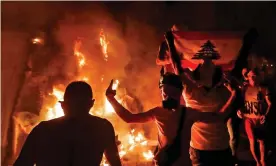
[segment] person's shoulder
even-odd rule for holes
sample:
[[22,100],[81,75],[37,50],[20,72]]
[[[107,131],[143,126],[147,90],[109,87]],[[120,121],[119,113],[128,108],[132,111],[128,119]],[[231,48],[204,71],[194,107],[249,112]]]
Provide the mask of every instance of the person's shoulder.
[[38,135],[36,134],[40,135],[38,133],[44,132],[47,126],[48,122],[49,121],[42,121],[36,125],[32,130],[30,134],[31,134],[34,135],[32,134]]
[[48,126],[49,127],[55,125],[53,126],[58,125],[66,121],[65,117],[63,117],[65,116],[61,117],[45,121],[41,121],[39,125],[42,127],[47,127]]
[[96,116],[90,115],[91,120],[92,120],[97,123],[97,126],[100,126],[102,128],[103,127],[105,129],[113,129],[113,127],[112,123],[108,120],[107,119]]

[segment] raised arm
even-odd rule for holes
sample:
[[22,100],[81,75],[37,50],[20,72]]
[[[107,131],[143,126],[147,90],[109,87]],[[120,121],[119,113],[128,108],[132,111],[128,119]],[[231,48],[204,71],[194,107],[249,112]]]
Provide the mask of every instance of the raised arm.
[[193,88],[198,88],[199,85],[196,82],[192,77],[192,73],[188,68],[184,69],[182,68],[181,61],[180,57],[176,50],[174,43],[174,37],[172,33],[172,31],[167,31],[165,35],[166,40],[171,57],[170,58],[170,62],[174,68],[175,74],[180,75],[181,79],[183,83],[188,85]]
[[252,48],[254,43],[255,43],[257,38],[258,38],[258,33],[256,29],[252,28],[246,33],[243,39],[243,43],[241,48],[239,52],[236,60],[234,66],[235,67],[231,70],[230,75],[235,77],[236,79],[241,80],[243,76],[242,77],[242,72],[243,68],[247,68],[248,66],[247,60],[251,49]]
[[225,83],[224,86],[230,91],[231,95],[227,101],[224,105],[219,112],[223,117],[223,118],[227,118],[232,110],[234,110],[231,108],[233,108],[232,106],[235,100],[236,96],[236,89],[235,91],[229,83]]
[[130,111],[125,108],[115,99],[116,91],[112,89],[113,81],[114,80],[112,80],[109,86],[106,91],[106,96],[109,102],[110,102],[118,116],[127,123],[142,123],[154,120],[153,111],[154,113],[155,108],[150,110],[146,112],[135,114],[131,113]]
[[159,50],[156,60],[156,64],[158,65],[163,65],[161,66],[166,65],[167,65],[171,63],[168,54],[167,56],[168,47],[166,41],[163,41],[160,46],[159,49]]
[[183,72],[181,64],[181,60],[179,55],[176,50],[174,43],[174,39],[172,31],[167,31],[169,32],[166,32],[165,36],[169,51],[170,51],[171,58],[171,62],[174,68],[175,72],[175,74],[181,75],[179,74],[183,73]]
[[107,142],[106,147],[104,153],[107,160],[111,166],[121,166],[121,163],[119,155],[118,148],[116,144],[115,138],[115,134],[114,129],[112,125],[109,121],[106,120],[106,131],[104,131],[108,134],[107,138]]

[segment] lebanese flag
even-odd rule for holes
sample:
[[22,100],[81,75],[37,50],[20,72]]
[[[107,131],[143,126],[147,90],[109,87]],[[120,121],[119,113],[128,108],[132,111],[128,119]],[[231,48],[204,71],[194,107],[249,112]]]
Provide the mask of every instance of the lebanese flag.
[[207,32],[197,31],[172,31],[175,39],[175,45],[176,49],[179,54],[183,54],[184,59],[182,61],[182,68],[188,68],[193,71],[198,65],[198,64],[202,63],[202,60],[192,59],[193,56],[200,50],[202,45],[208,41],[209,39],[215,47],[214,49],[220,54],[221,58],[213,61],[216,64],[221,66],[225,70],[231,70],[234,66],[234,64],[242,44],[242,40],[244,33],[238,32],[231,32],[211,31]]

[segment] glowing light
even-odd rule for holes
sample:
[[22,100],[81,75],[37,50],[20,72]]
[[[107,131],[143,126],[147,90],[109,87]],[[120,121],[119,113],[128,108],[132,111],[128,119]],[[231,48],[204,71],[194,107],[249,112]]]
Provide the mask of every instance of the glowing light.
[[100,44],[102,48],[102,51],[104,56],[104,60],[107,61],[108,59],[108,55],[107,51],[109,42],[106,41],[106,37],[104,33],[103,28],[100,33]]
[[152,151],[148,150],[147,152],[143,152],[143,155],[146,160],[152,160],[154,157],[154,153],[153,155]]
[[35,38],[33,38],[32,41],[33,44],[42,44],[43,42],[43,40],[37,37]]
[[54,88],[52,93],[48,95],[54,96],[56,99],[56,104],[52,107],[50,107],[46,110],[48,110],[46,114],[46,120],[49,120],[57,118],[64,116],[64,114],[63,110],[61,106],[61,104],[62,103],[58,102],[63,100],[63,94],[64,92],[60,90],[59,90],[56,88]]

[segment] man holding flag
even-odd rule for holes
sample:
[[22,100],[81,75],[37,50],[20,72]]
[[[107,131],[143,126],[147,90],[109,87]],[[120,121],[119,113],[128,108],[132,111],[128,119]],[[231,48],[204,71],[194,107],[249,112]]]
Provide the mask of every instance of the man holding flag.
[[[220,57],[213,44],[209,41],[205,42],[200,51],[193,57],[190,56],[196,49],[199,50],[196,44],[193,44],[189,41],[184,40],[188,38],[192,39],[200,36],[204,38],[208,38],[208,34],[201,33],[183,34],[180,32],[166,32],[166,38],[170,52],[173,66],[176,73],[181,75],[183,84],[185,85],[184,94],[186,105],[201,112],[216,112],[228,104],[227,99],[229,98],[229,94],[221,84],[223,77],[223,69],[231,67],[233,60],[230,55],[235,55],[234,50],[239,48],[239,43],[242,41],[236,40],[227,34],[220,34],[212,36],[216,44],[220,45],[219,50],[227,55],[224,59],[219,62],[226,65],[219,65],[222,67],[218,67],[211,63],[212,59],[219,59]],[[229,136],[226,124],[227,118],[224,122],[216,122],[212,123],[196,122],[193,123],[191,131],[190,154],[190,158],[194,166],[211,165],[224,165],[231,164],[231,152],[229,146]],[[197,66],[196,63],[193,63],[194,59],[203,59],[204,63]],[[179,52],[184,52],[185,60],[180,60]],[[196,69],[194,73],[187,69],[184,73],[183,67],[192,69]],[[238,56],[237,60],[239,64],[246,55],[242,57]],[[227,43],[223,38],[228,38],[231,42]],[[248,50],[248,46],[245,50],[243,46],[241,51]],[[235,65],[234,70],[240,69]],[[227,48],[227,44],[233,46]],[[226,59],[231,62],[227,63]],[[201,42],[197,41],[197,45]],[[221,159],[217,159],[219,155]],[[185,39],[182,38],[186,35]],[[191,82],[195,82],[192,85]]]

